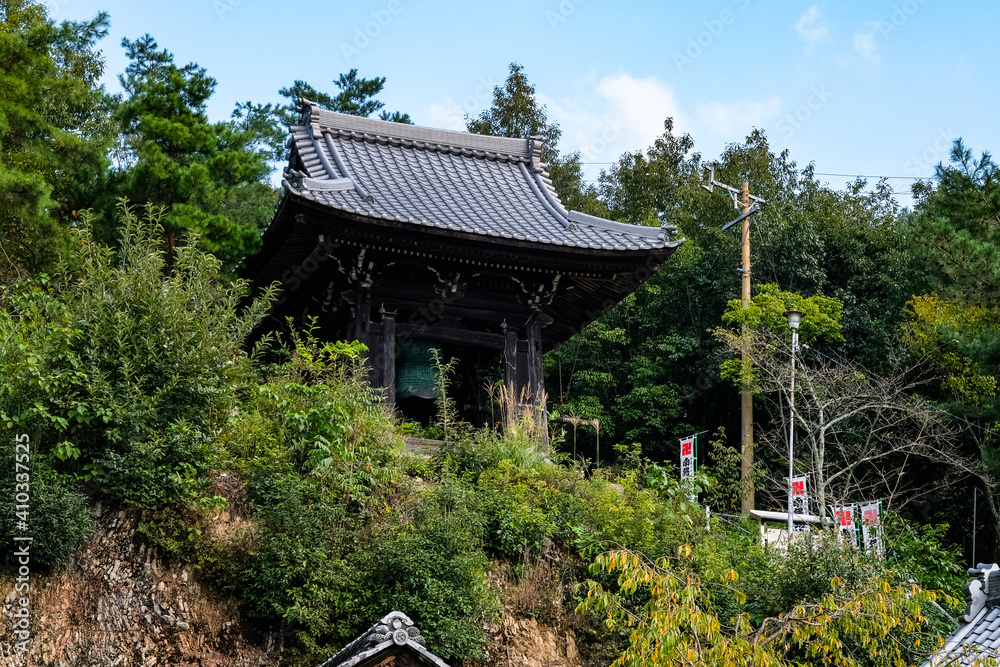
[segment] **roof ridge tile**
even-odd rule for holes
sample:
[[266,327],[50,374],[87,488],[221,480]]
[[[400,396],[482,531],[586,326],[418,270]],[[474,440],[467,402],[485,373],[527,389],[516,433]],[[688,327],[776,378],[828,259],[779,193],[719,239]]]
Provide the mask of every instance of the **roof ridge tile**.
[[364,134],[382,134],[403,139],[421,140],[427,143],[451,147],[487,150],[514,155],[527,160],[533,159],[533,151],[530,140],[502,137],[398,123],[329,111],[321,109],[313,102],[300,98],[300,103],[304,120],[325,130],[334,129],[344,129],[350,131],[354,138],[361,139]]

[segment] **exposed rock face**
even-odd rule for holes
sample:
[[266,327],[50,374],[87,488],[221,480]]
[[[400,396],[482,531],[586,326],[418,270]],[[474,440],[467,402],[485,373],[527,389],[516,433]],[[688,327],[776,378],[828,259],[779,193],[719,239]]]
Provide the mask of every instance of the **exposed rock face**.
[[517,571],[508,563],[494,560],[489,583],[497,589],[503,606],[500,618],[486,628],[488,633],[487,660],[468,663],[468,667],[605,667],[617,657],[613,637],[606,636],[603,626],[594,627],[588,618],[575,614],[572,587],[580,573],[574,570],[581,565],[573,561],[571,555],[548,547],[534,563],[522,563]]
[[572,629],[561,631],[538,623],[535,619],[527,618],[515,619],[504,614],[500,631],[491,643],[491,663],[499,667],[583,667],[577,647],[575,635]]
[[67,568],[48,575],[32,573],[30,601],[31,622],[28,654],[17,651],[13,642],[13,611],[21,594],[15,593],[12,576],[0,575],[0,590],[5,597],[0,625],[0,665],[78,667],[149,667],[153,665],[192,666],[261,666],[277,664],[275,647],[257,648],[242,635],[235,601],[218,598],[199,587],[186,567],[165,564],[155,551],[134,538],[135,521],[123,512],[108,513],[101,517],[98,505],[97,531]]

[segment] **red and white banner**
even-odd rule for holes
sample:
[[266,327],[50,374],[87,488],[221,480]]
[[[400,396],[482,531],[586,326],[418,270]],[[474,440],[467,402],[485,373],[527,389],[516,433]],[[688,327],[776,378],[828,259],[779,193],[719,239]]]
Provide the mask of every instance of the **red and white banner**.
[[[792,515],[808,515],[808,504],[807,481],[806,476],[791,477],[792,509]],[[808,524],[801,522],[795,522],[792,529],[796,532],[808,531]]]
[[862,541],[866,550],[872,551],[880,556],[885,554],[882,539],[881,501],[876,501],[860,507],[862,535]]
[[[680,460],[680,478],[682,483],[687,478],[693,476],[697,467],[697,438],[695,434],[691,436],[680,440],[680,449],[681,453]],[[689,499],[693,502],[697,502],[697,493],[691,493]]]
[[854,504],[843,507],[832,507],[833,513],[836,520],[838,533],[838,538],[841,543],[846,543],[857,546],[858,542],[857,535],[857,514]]
[[692,436],[680,440],[680,476],[681,480],[694,475],[696,468],[696,436]]

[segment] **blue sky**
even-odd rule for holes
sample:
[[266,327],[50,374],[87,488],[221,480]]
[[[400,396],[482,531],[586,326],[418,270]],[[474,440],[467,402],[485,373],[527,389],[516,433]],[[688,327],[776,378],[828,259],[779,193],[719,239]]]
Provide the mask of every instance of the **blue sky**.
[[[759,0],[714,0],[698,3],[577,0],[431,2],[410,0],[268,3],[258,0],[175,0],[169,3],[110,0],[47,0],[53,19],[84,19],[103,9],[111,14],[111,35],[101,44],[108,61],[107,86],[116,89],[115,75],[127,65],[120,42],[149,32],[182,63],[197,61],[219,82],[209,110],[214,119],[228,118],[235,101],[279,101],[277,90],[298,78],[329,92],[337,75],[356,66],[360,75],[388,77],[381,99],[388,109],[408,112],[416,124],[463,129],[463,116],[489,107],[493,86],[502,83],[512,60],[521,63],[552,119],[562,126],[561,152],[580,151],[590,179],[623,152],[645,149],[660,132],[665,117],[675,118],[675,130],[690,133],[705,160],[717,157],[727,143],[742,141],[754,127],[764,129],[774,150],[786,149],[801,166],[813,161],[820,174],[886,175],[896,192],[908,192],[912,177],[932,175],[935,163],[947,159],[952,139],[961,136],[974,151],[1000,150],[1000,125],[997,121],[996,50],[1000,4],[982,1],[947,4],[939,0],[905,0],[893,2],[782,2]],[[820,177],[838,189],[851,178],[829,175]]]

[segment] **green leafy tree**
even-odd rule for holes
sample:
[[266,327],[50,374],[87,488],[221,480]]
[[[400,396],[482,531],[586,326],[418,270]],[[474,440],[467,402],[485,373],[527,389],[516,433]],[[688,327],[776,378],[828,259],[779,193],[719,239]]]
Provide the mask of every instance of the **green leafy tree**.
[[903,339],[914,353],[925,358],[946,377],[941,387],[959,399],[957,404],[950,406],[981,417],[987,413],[997,394],[997,378],[987,361],[989,355],[976,355],[979,359],[974,359],[971,355],[995,344],[994,338],[1000,333],[997,329],[997,312],[993,309],[943,299],[935,295],[914,297],[908,304],[909,321]]
[[818,341],[829,343],[842,342],[844,338],[842,332],[842,304],[839,300],[820,295],[805,297],[800,294],[781,290],[774,284],[759,285],[757,293],[745,308],[739,299],[730,300],[722,317],[724,323],[753,329],[765,329],[775,334],[791,335],[784,313],[790,310],[797,310],[803,313],[799,333],[802,343],[814,343]]
[[[718,360],[723,351],[710,332],[718,326],[730,301],[739,296],[740,233],[719,229],[738,215],[729,196],[702,190],[701,157],[688,135],[676,135],[668,118],[664,132],[647,151],[626,154],[600,177],[599,194],[613,219],[636,224],[675,224],[686,241],[649,281],[591,326],[546,357],[546,384],[555,403],[552,413],[602,419],[602,438],[612,442],[638,442],[654,457],[673,451],[675,439],[691,432],[725,426],[729,434],[739,434],[739,400],[735,388],[720,375]],[[786,153],[773,151],[763,133],[754,130],[743,143],[730,145],[719,158],[715,178],[730,185],[750,181],[752,192],[768,201],[751,223],[751,256],[755,295],[764,283],[807,296],[822,294],[841,301],[843,337],[826,341],[827,351],[837,351],[877,371],[890,358],[886,351],[898,340],[906,303],[918,283],[906,249],[904,224],[900,222],[890,193],[880,184],[870,191],[859,181],[846,192],[834,192],[817,181],[811,165],[801,169]],[[592,446],[594,436],[585,429],[578,431],[585,447]],[[765,411],[759,421],[770,419]]]
[[196,238],[176,246],[170,269],[157,209],[148,209],[145,219],[123,205],[119,212],[123,234],[117,252],[91,239],[87,215],[75,231],[81,267],[58,276],[22,282],[0,293],[0,427],[30,434],[42,459],[61,470],[78,474],[98,483],[109,496],[148,509],[195,499],[204,487],[215,433],[227,422],[238,401],[237,391],[253,378],[245,343],[252,328],[262,319],[267,307],[268,296],[241,312],[236,308],[247,292],[244,283],[223,280],[219,261],[197,248]]
[[954,144],[948,165],[937,165],[936,186],[920,182],[914,189],[918,201],[911,223],[914,231],[911,249],[915,261],[926,268],[927,290],[935,292],[909,302],[907,340],[916,352],[927,355],[946,378],[943,387],[952,397],[952,408],[974,417],[1000,423],[1000,405],[997,400],[997,378],[1000,373],[1000,300],[996,296],[1000,282],[1000,169],[987,151],[976,159],[960,138]]
[[473,117],[466,117],[466,124],[468,132],[497,136],[519,138],[539,135],[543,138],[542,161],[549,163],[558,158],[557,146],[561,133],[558,123],[548,121],[547,110],[544,105],[539,105],[535,98],[535,88],[528,80],[522,65],[515,63],[510,63],[508,77],[503,85],[494,87],[492,104],[490,108]]
[[[925,656],[927,648],[939,638],[928,632],[923,606],[935,602],[937,595],[913,585],[895,586],[877,571],[849,582],[836,575],[827,582],[817,582],[820,594],[802,599],[781,613],[755,621],[747,611],[730,618],[720,617],[716,600],[730,590],[740,604],[747,599],[739,589],[739,572],[734,568],[698,568],[695,549],[683,544],[676,557],[649,560],[639,554],[621,549],[596,556],[590,572],[617,577],[617,590],[610,590],[597,581],[588,581],[578,610],[602,613],[608,628],[627,634],[628,644],[612,667],[692,664],[721,666],[789,666],[802,664],[873,665],[912,664]],[[628,603],[629,597],[640,593],[647,602],[639,607]]]
[[91,194],[105,167],[112,132],[97,83],[104,70],[104,60],[94,44],[108,33],[108,16],[103,11],[90,21],[53,23],[42,4],[25,0],[6,0],[0,4],[0,100],[0,281],[34,274],[52,266],[60,250],[66,250],[74,211],[92,205]]
[[546,165],[558,195],[568,208],[596,215],[604,214],[607,210],[598,202],[596,188],[584,185],[579,152],[560,157],[557,146],[562,133],[558,123],[549,121],[546,106],[538,104],[535,95],[535,87],[529,82],[522,65],[512,61],[509,67],[509,74],[503,85],[494,87],[492,105],[477,115],[465,117],[467,130],[472,133],[515,138],[542,136],[541,159]]
[[[555,404],[551,413],[601,420],[601,439],[610,442],[639,442],[652,456],[663,456],[671,439],[700,421],[688,408],[693,398],[713,383],[699,359],[701,340],[713,314],[704,319],[706,302],[716,301],[708,310],[720,314],[727,300],[724,290],[727,282],[737,289],[737,283],[705,256],[705,250],[691,240],[700,230],[692,224],[693,235],[674,212],[704,207],[696,189],[699,156],[689,153],[693,145],[689,137],[674,137],[668,120],[665,132],[645,154],[626,154],[601,177],[600,196],[608,217],[633,224],[679,224],[687,241],[651,279],[589,327],[546,356],[546,383]],[[586,428],[577,430],[584,450],[596,446],[596,434]],[[657,203],[683,199],[686,206],[672,205],[661,213]],[[725,242],[726,238],[715,229],[709,229],[710,243]],[[720,201],[718,205],[720,222],[727,213]],[[691,212],[693,218],[706,219],[704,214]]]
[[136,203],[153,203],[164,207],[166,213],[161,222],[171,254],[180,235],[197,234],[201,247],[217,256],[230,269],[259,248],[260,234],[271,219],[278,194],[266,180],[271,170],[268,160],[275,154],[268,144],[269,132],[263,120],[271,109],[239,104],[233,120],[213,123],[207,119],[207,103],[217,83],[196,63],[178,66],[169,50],[160,50],[155,40],[148,34],[136,40],[122,40],[131,62],[119,79],[126,93],[114,110],[122,132],[122,163],[112,172],[104,208],[103,241],[114,238],[113,198],[123,196]]
[[[904,339],[912,353],[926,358],[943,377],[938,391],[933,394],[949,411],[985,428],[971,430],[966,442],[994,472],[1000,470],[1000,442],[994,434],[1000,424],[1000,399],[997,388],[1000,371],[1000,299],[996,298],[1000,280],[1000,169],[989,152],[982,152],[978,159],[960,138],[954,142],[948,163],[938,164],[934,180],[916,184],[913,189],[917,204],[907,223],[911,267],[919,267],[922,280],[908,303]],[[988,503],[992,520],[980,534],[995,538],[1000,526],[992,501]],[[954,526],[962,526],[962,516],[942,517]],[[971,511],[967,498],[958,496],[955,503],[965,505],[964,513]],[[991,500],[993,493],[980,494]]]
[[695,144],[688,133],[677,137],[673,132],[673,119],[667,118],[664,123],[664,131],[645,152],[641,151],[623,154],[609,172],[602,174],[599,191],[614,219],[635,224],[647,224],[653,221],[673,219],[682,200],[683,191],[698,174],[700,156],[691,153]]

